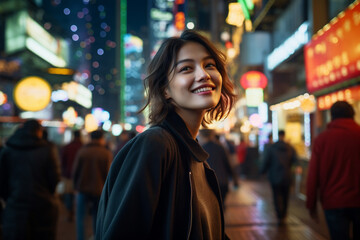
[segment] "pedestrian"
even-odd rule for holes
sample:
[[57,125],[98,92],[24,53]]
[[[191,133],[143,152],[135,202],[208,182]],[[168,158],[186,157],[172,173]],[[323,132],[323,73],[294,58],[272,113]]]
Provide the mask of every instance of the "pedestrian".
[[64,184],[64,191],[63,195],[64,199],[64,203],[67,211],[67,220],[71,222],[74,217],[74,192],[72,175],[72,171],[76,155],[79,150],[83,145],[81,137],[81,130],[75,130],[71,133],[73,133],[73,137],[72,141],[64,146],[61,152],[61,158],[62,176],[62,180]]
[[240,142],[237,146],[236,148],[237,162],[236,166],[237,172],[239,176],[244,178],[246,173],[243,166],[245,162],[247,154],[248,146],[247,141],[246,143],[245,138],[242,134],[240,137]]
[[318,195],[324,211],[331,239],[335,240],[339,239],[344,240],[350,240],[350,234],[352,234],[352,239],[360,239],[360,127],[354,120],[354,110],[350,104],[344,101],[338,101],[332,105],[330,110],[331,116],[331,121],[327,126],[325,131],[317,136],[313,144],[307,179],[307,193],[306,206],[309,210],[310,216],[316,220],[318,218],[316,205],[318,199]]
[[292,168],[297,162],[297,157],[295,149],[289,144],[285,142],[285,131],[281,130],[278,133],[278,141],[269,146],[267,151],[265,153],[263,164],[261,167],[260,172],[262,174],[268,173],[268,178],[271,186],[273,197],[273,202],[279,226],[280,225],[284,224],[287,216],[288,203],[293,174],[292,172]]
[[221,195],[223,204],[223,207],[225,207],[224,201],[225,203],[226,196],[229,190],[229,179],[232,179],[236,188],[238,185],[238,179],[231,165],[229,155],[226,150],[223,146],[216,138],[214,130],[210,129],[200,129],[199,134],[199,141],[204,150],[209,154],[209,159],[208,157],[207,162],[214,171],[217,177],[220,188]]
[[226,72],[225,57],[209,40],[194,31],[186,30],[178,37],[173,37],[165,40],[152,60],[148,69],[148,75],[144,80],[151,127],[128,142],[120,151],[114,160],[102,193],[98,214],[96,239],[225,239],[224,220],[220,194],[214,171],[210,169],[206,161],[208,155],[197,142],[196,137],[201,124],[205,125],[215,120],[221,120],[228,115],[235,100],[233,85]]
[[95,236],[96,230],[96,222],[98,206],[101,193],[113,158],[113,154],[106,147],[106,141],[103,130],[96,130],[90,133],[90,142],[81,147],[76,156],[73,168],[73,175],[74,186],[76,193],[76,224],[77,240],[81,240],[85,239],[84,230],[84,222],[88,207],[90,206],[93,220],[93,233]]
[[59,200],[55,192],[56,186],[60,179],[60,163],[57,150],[54,145],[48,143],[42,139],[42,126],[36,119],[31,119],[24,122],[7,141],[0,158],[0,198],[4,198],[6,205],[3,214],[3,239],[55,239],[56,235],[56,230],[59,213]]

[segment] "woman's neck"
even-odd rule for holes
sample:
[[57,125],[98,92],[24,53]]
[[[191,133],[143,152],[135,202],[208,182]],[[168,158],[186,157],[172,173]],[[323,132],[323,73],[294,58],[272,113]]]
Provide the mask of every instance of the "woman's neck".
[[198,111],[200,112],[192,111],[187,111],[176,109],[177,114],[182,118],[186,125],[193,139],[196,139],[199,129],[205,113],[205,111]]

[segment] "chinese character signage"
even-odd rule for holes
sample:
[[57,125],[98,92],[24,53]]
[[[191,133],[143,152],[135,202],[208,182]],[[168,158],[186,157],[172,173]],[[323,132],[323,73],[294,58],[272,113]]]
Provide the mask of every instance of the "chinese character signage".
[[345,81],[356,77],[360,76],[360,43],[359,39],[360,33],[360,1],[356,1],[348,7],[349,8],[330,21],[330,23],[324,26],[305,47],[304,53],[305,55],[306,82],[308,90],[311,93]]

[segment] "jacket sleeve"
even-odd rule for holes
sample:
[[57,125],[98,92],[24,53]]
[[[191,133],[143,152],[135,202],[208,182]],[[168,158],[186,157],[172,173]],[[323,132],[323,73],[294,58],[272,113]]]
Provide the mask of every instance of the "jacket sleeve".
[[317,141],[315,140],[313,147],[313,148],[309,165],[307,180],[306,185],[306,206],[309,210],[313,210],[316,208],[317,198],[317,191],[319,183],[319,177],[318,179],[319,173],[319,152],[320,150]]
[[96,239],[102,240],[109,239],[120,239],[125,237],[128,239],[145,239],[150,233],[156,208],[158,204],[162,183],[171,163],[173,150],[170,138],[164,138],[163,134],[149,132],[140,135],[132,140],[131,144],[127,144],[116,156],[112,164],[104,186],[99,205],[96,228]]

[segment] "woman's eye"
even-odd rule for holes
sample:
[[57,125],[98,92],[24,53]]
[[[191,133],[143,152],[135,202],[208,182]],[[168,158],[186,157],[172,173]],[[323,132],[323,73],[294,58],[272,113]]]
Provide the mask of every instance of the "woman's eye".
[[191,69],[190,68],[189,66],[187,66],[180,68],[180,71],[179,72],[187,71]]
[[213,67],[217,68],[216,67],[215,63],[209,63],[205,65],[207,66],[205,67],[209,67],[209,68]]

